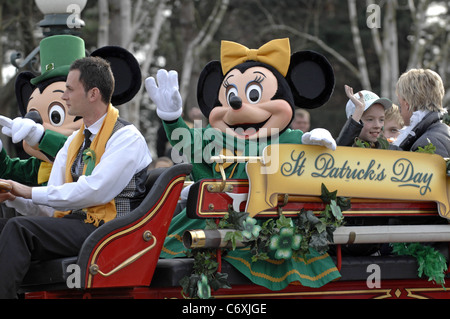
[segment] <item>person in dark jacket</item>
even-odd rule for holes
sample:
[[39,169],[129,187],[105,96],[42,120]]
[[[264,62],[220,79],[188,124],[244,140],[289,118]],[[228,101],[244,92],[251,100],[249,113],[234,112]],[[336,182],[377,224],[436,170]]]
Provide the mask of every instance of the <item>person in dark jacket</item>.
[[398,149],[406,151],[416,151],[419,147],[423,148],[431,143],[436,147],[436,153],[446,158],[450,157],[450,127],[441,121],[447,112],[443,106],[443,100],[445,93],[443,82],[440,76],[434,71],[427,69],[412,69],[401,76],[397,83],[396,90],[399,102],[400,110],[406,126],[401,131],[399,136],[392,146],[393,149]]
[[361,146],[373,148],[381,148],[379,140],[383,135],[383,131],[385,115],[385,111],[392,107],[392,103],[389,99],[381,98],[373,92],[365,90],[361,91],[353,95],[353,89],[346,85],[345,90],[349,100],[346,106],[347,121],[343,127],[336,141],[338,146],[353,146],[359,143]]

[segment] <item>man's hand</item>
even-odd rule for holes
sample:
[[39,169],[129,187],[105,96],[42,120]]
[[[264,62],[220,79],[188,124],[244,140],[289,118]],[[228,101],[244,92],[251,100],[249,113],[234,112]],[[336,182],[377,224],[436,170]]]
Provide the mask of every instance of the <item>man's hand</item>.
[[12,190],[12,185],[9,183],[2,181],[0,181],[0,203],[2,203],[8,200],[14,200],[15,198],[15,196],[9,192]]
[[4,203],[6,201],[14,201],[16,198],[16,196],[15,196],[9,192],[5,193],[0,193],[0,203]]
[[[13,196],[14,196],[12,200],[16,197],[20,197],[28,199],[31,199],[32,195],[32,188],[28,186],[9,180],[1,180],[0,178],[0,185],[10,184],[9,191],[8,191],[4,193],[1,193],[1,195],[9,194]],[[5,187],[3,187],[3,189],[8,189]]]
[[158,71],[157,75],[158,87],[155,79],[152,77],[147,78],[145,82],[145,86],[149,96],[157,106],[157,114],[162,120],[169,121],[176,121],[182,114],[182,100],[179,92],[178,75],[176,71],[167,72],[167,71],[163,69]]

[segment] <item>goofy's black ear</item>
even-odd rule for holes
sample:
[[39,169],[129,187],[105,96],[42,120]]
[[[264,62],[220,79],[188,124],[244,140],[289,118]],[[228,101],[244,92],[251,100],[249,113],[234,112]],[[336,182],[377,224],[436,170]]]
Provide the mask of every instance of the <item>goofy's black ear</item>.
[[90,55],[100,57],[110,62],[112,71],[115,79],[115,88],[111,101],[114,106],[118,106],[126,103],[133,99],[140,89],[142,84],[142,77],[140,67],[138,62],[132,53],[121,47],[115,46],[105,46],[95,51]]
[[286,78],[292,90],[296,106],[303,108],[312,109],[319,107],[326,103],[330,98],[333,93],[335,85],[335,78],[333,68],[327,59],[321,54],[311,51],[302,51],[293,54],[291,58],[291,64]]
[[219,61],[212,61],[206,65],[200,75],[197,88],[197,96],[198,104],[203,114],[208,119],[211,111],[215,107],[218,100],[218,95],[223,78],[222,69],[221,65]]
[[15,83],[15,90],[16,98],[19,108],[22,117],[26,115],[28,103],[31,95],[36,88],[35,86],[31,84],[30,80],[36,77],[33,73],[29,72],[21,72],[17,77]]

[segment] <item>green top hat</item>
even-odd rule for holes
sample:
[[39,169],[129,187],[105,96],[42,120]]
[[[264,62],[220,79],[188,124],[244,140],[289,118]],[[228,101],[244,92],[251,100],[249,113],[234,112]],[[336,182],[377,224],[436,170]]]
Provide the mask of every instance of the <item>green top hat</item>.
[[67,76],[71,65],[76,60],[85,57],[85,45],[84,40],[78,37],[70,35],[58,35],[49,37],[43,39],[40,44],[40,53],[41,75],[31,80],[31,84],[35,85],[45,80],[60,76]]

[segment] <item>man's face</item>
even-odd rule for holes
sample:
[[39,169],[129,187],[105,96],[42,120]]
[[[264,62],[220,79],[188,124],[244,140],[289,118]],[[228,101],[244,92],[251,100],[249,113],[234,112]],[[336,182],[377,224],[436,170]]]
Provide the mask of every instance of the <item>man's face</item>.
[[68,108],[68,114],[75,116],[85,117],[88,106],[88,95],[85,91],[83,84],[79,81],[80,75],[80,70],[73,70],[69,72],[66,83],[66,89],[62,97],[66,103]]

